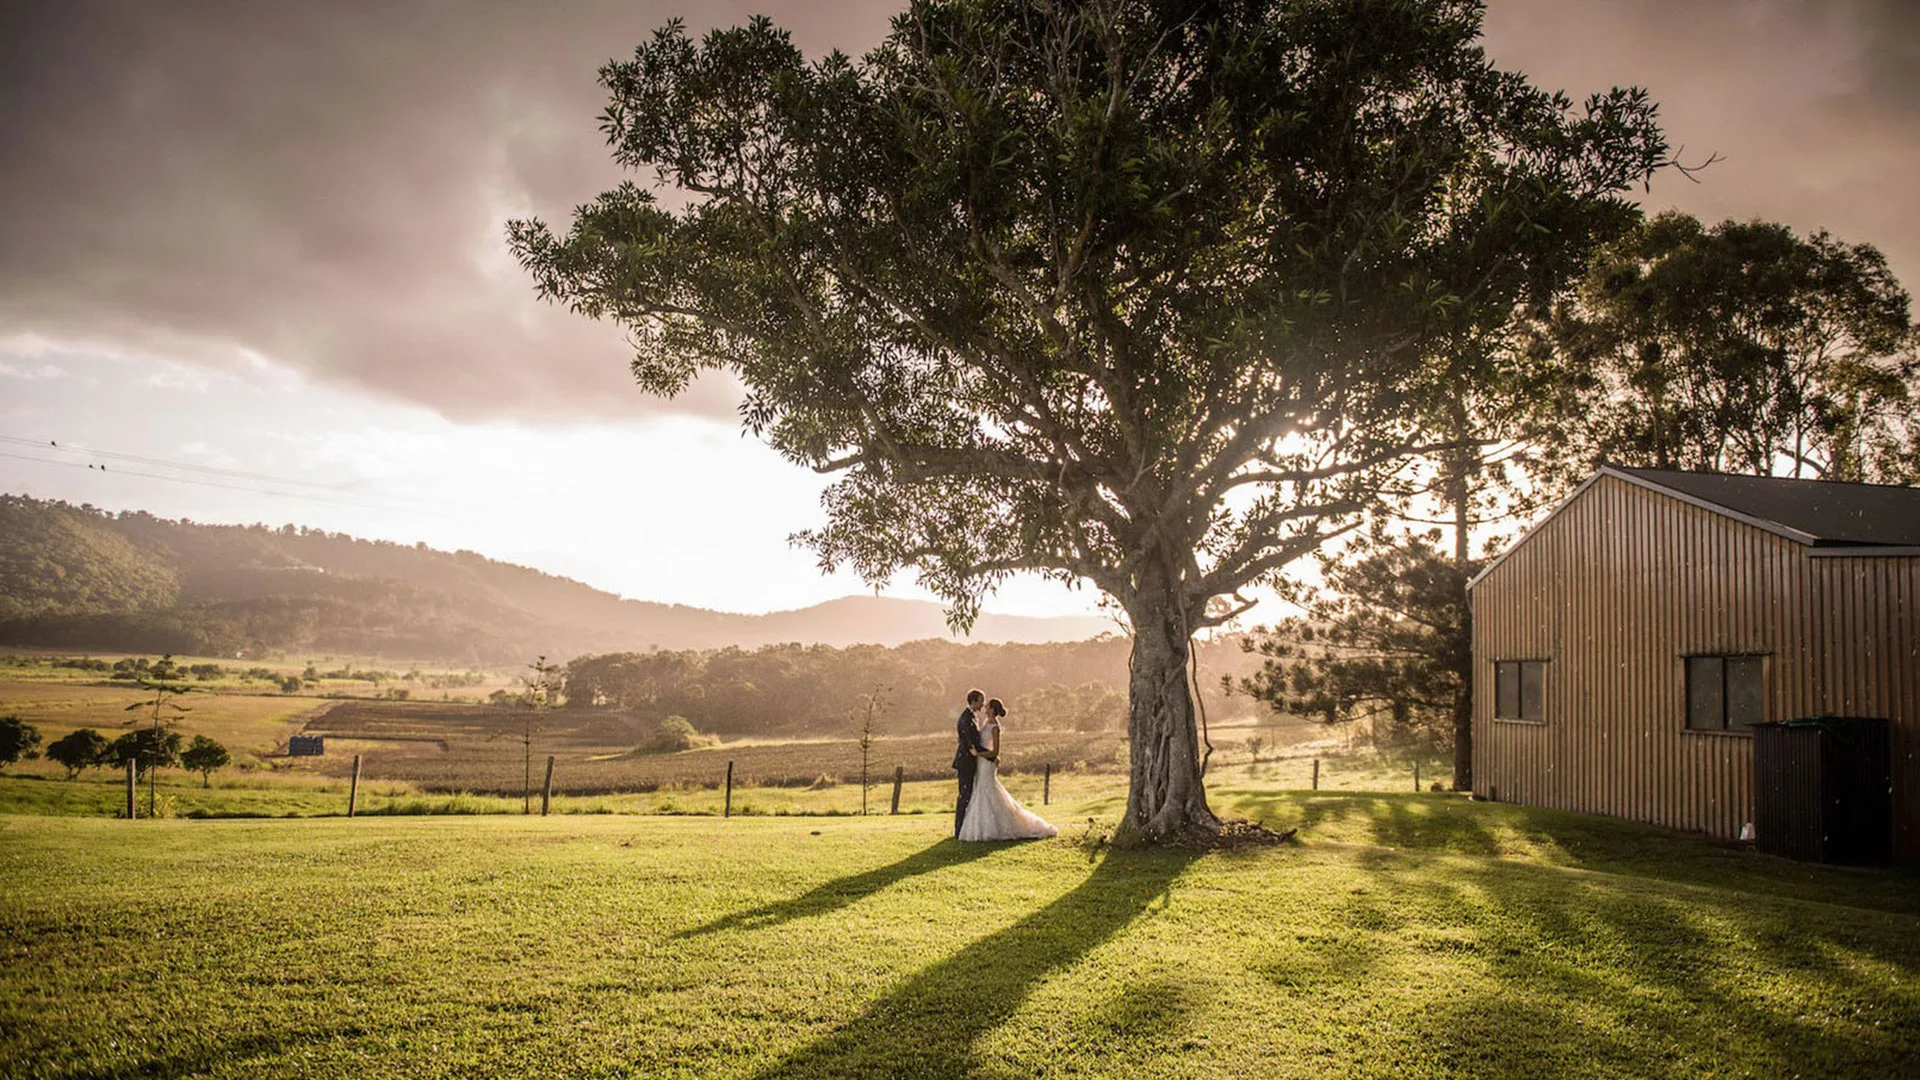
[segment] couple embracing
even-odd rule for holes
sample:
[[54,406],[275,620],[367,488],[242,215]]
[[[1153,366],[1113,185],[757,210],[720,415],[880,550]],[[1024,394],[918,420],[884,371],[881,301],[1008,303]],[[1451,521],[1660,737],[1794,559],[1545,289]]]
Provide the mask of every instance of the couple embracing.
[[1005,790],[997,776],[997,761],[1000,753],[1002,719],[1008,714],[999,698],[987,700],[981,690],[969,690],[966,707],[957,720],[958,747],[953,762],[959,787],[954,836],[961,841],[982,841],[1043,838],[1057,835],[1057,828],[1027,810]]

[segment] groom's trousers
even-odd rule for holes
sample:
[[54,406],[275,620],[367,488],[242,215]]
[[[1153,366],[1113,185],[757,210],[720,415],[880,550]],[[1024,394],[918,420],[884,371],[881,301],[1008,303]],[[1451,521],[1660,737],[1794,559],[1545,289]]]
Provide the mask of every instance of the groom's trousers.
[[978,759],[969,757],[965,765],[956,769],[958,784],[958,794],[954,824],[954,835],[957,839],[964,820],[973,790],[977,773]]

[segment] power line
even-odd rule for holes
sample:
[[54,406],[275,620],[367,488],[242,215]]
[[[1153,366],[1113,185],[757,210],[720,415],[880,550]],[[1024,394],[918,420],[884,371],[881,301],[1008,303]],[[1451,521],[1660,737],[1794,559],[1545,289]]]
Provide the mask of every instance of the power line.
[[284,485],[318,488],[333,494],[339,494],[339,485],[319,482],[293,479],[271,475],[96,449],[80,446],[62,445],[54,440],[38,440],[0,434],[0,443],[4,443],[63,453],[124,461],[203,474]]
[[[298,500],[322,502],[358,508],[383,510],[404,509],[439,517],[460,517],[398,500],[371,501],[311,492],[287,491],[254,485],[223,482],[219,480],[149,472],[128,468],[107,469],[105,465],[26,455],[0,450],[0,457],[47,465],[87,470],[108,475],[129,476]],[[12,443],[20,440],[6,439]]]

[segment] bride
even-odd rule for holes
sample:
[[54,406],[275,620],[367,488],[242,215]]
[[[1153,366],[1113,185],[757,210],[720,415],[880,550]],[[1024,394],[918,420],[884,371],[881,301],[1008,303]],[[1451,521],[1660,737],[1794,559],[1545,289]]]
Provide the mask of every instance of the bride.
[[1001,720],[1007,713],[1000,700],[994,697],[985,705],[989,721],[979,731],[987,752],[979,757],[973,792],[958,838],[963,841],[982,841],[1041,838],[1056,836],[1058,829],[1026,809],[1008,793],[997,777],[997,760],[1000,748]]

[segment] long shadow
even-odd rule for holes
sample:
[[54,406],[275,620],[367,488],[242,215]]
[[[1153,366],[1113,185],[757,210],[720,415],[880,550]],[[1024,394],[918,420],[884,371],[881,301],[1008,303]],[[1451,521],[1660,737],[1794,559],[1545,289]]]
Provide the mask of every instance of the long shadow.
[[357,1038],[366,1036],[365,1031],[356,1027],[337,1032],[306,1030],[246,1033],[208,1045],[190,1046],[167,1055],[138,1061],[74,1071],[66,1074],[72,1080],[120,1080],[127,1077],[172,1079],[199,1076],[252,1059],[279,1055],[305,1043],[322,1043],[341,1037]]
[[1273,827],[1298,827],[1309,842],[1331,835],[1416,855],[1517,856],[1524,862],[1716,888],[1733,887],[1793,900],[1817,896],[1828,902],[1898,914],[1920,914],[1920,872],[1902,867],[1856,868],[1797,863],[1745,851],[1705,837],[1599,815],[1511,804],[1472,804],[1453,796],[1324,792],[1245,797],[1233,808]]
[[826,913],[847,906],[908,878],[967,863],[983,857],[1004,846],[943,840],[894,863],[824,883],[799,896],[727,915],[672,935],[678,940],[728,930],[761,928],[793,920]]
[[[1324,921],[1333,932],[1300,936],[1306,954],[1262,970],[1284,993],[1397,987],[1405,968],[1382,966],[1411,946],[1432,956],[1425,975],[1439,986],[1460,978],[1463,991],[1418,1012],[1405,1034],[1430,1054],[1438,1072],[1497,1080],[1551,1080],[1558,1077],[1763,1075],[1892,1076],[1920,1043],[1906,972],[1920,969],[1920,952],[1896,928],[1906,919],[1869,909],[1844,910],[1805,896],[1786,907],[1726,885],[1717,899],[1625,880],[1583,881],[1547,865],[1385,859],[1375,868],[1367,888],[1336,902]],[[1446,926],[1453,934],[1404,937],[1396,912],[1425,927]]]
[[756,1074],[761,1080],[854,1077],[956,1077],[978,1071],[977,1044],[981,1037],[1011,1017],[1038,984],[1127,927],[1169,888],[1196,855],[1174,851],[1121,853],[1107,856],[1080,885],[1054,902],[916,974],[847,1025]]

